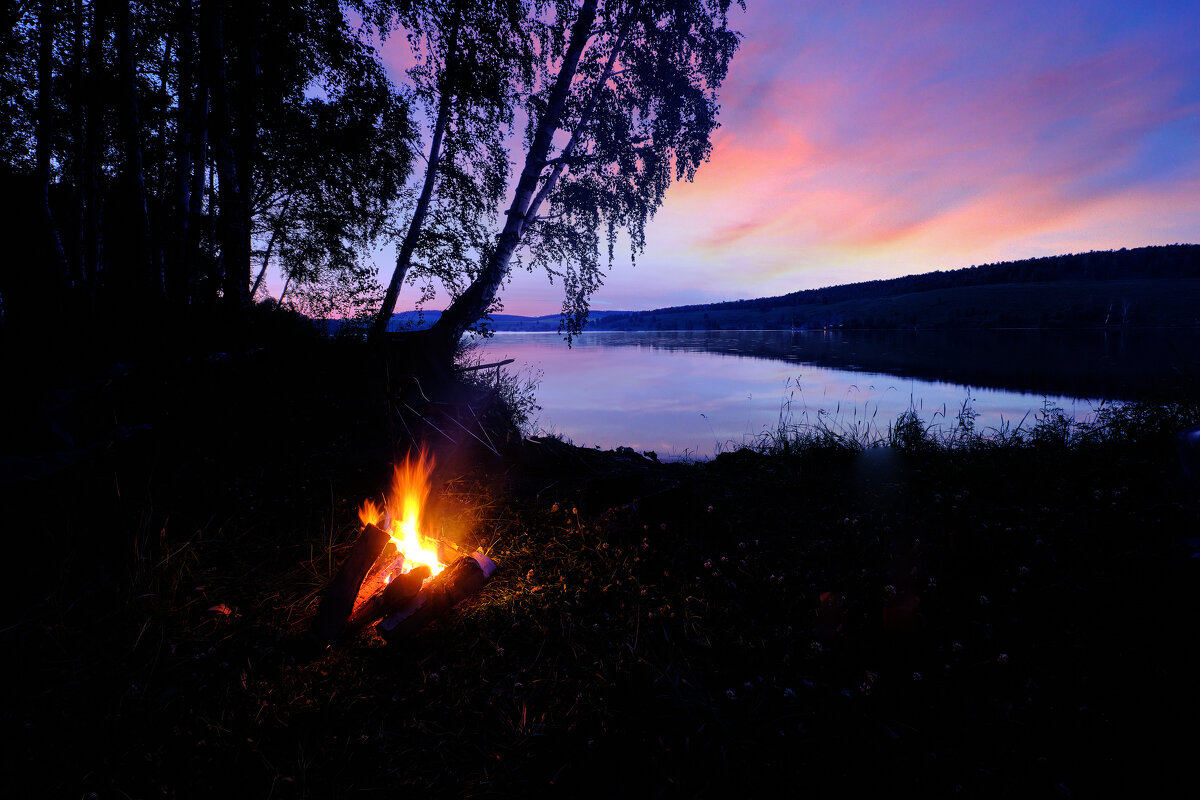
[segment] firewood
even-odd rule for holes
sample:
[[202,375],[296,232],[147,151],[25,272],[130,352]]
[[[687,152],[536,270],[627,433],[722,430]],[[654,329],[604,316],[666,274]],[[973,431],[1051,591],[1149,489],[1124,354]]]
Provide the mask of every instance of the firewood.
[[423,581],[430,576],[431,569],[425,565],[420,565],[409,572],[398,576],[361,604],[354,610],[344,628],[345,634],[351,634],[389,614],[398,610],[406,603],[416,597],[421,590]]
[[384,551],[377,560],[360,586],[353,608],[355,613],[369,599],[386,588],[391,577],[397,576],[402,573],[406,558],[404,553],[396,551],[390,545],[385,545]]
[[372,524],[367,524],[352,547],[348,556],[327,588],[309,629],[308,635],[318,645],[324,648],[334,641],[344,626],[353,608],[359,589],[366,575],[391,537],[387,532]]
[[384,639],[391,643],[413,636],[446,611],[480,589],[490,578],[496,568],[496,563],[481,552],[477,551],[456,561],[427,583],[418,595],[398,610],[388,615],[378,624],[377,629]]

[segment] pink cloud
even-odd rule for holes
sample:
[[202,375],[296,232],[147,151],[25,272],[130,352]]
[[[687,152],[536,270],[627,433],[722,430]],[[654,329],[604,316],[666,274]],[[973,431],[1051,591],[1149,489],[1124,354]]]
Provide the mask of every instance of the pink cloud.
[[[1182,4],[1143,9],[1116,2],[1062,7],[1018,0],[1006,4],[845,2],[833,4],[755,0],[747,14],[732,16],[746,36],[721,93],[722,112],[711,158],[693,183],[674,186],[648,232],[648,249],[635,272],[621,257],[596,301],[609,307],[655,307],[680,302],[780,293],[805,287],[1074,250],[1200,239],[1200,66],[1200,48],[1190,33],[1200,25],[1200,9]],[[507,296],[509,309],[555,311],[560,294],[542,278],[518,276]],[[394,71],[412,65],[403,39],[393,39],[384,54]]]

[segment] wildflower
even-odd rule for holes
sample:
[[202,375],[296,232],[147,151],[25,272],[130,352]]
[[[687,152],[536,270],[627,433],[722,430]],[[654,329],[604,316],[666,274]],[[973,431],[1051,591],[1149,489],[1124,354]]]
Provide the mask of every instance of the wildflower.
[[559,509],[559,504],[555,502],[552,506],[551,511],[556,513]]
[[913,681],[921,681],[922,677],[921,673],[914,671],[912,674]]
[[990,602],[986,595],[980,595],[979,600],[980,605],[986,605]]
[[644,588],[640,590],[640,596],[646,596],[648,591]]
[[727,557],[723,556],[720,558],[720,562],[723,563],[727,563],[728,560]]
[[1018,574],[1022,577],[1028,577],[1030,573],[1030,569],[1026,566],[1022,565],[1018,569]]
[[955,642],[951,645],[953,653],[959,653],[962,651],[963,647],[960,642]]
[[1000,653],[997,658],[998,663],[1005,664],[1009,662],[1009,656],[1005,653]]
[[578,509],[575,507],[573,507],[571,511],[572,511],[572,514],[577,516],[578,514]]
[[930,577],[927,584],[928,588],[932,589],[936,588],[937,584],[936,579],[932,577]]
[[534,569],[531,568],[527,573],[525,577],[527,581],[532,580],[534,575]]
[[890,599],[895,597],[897,593],[895,585],[889,584],[884,587],[884,593],[886,597]]
[[707,508],[707,512],[710,513],[712,513],[714,511],[714,507],[711,505],[710,504]]
[[736,695],[732,689],[727,689],[726,694],[727,698],[731,700],[736,700]]
[[795,691],[790,688],[784,688],[784,696],[789,698],[795,696]]
[[660,530],[665,531],[667,530],[667,524],[664,522],[660,524]]
[[821,643],[818,641],[813,641],[810,646],[813,653],[817,654],[821,653],[823,649]]

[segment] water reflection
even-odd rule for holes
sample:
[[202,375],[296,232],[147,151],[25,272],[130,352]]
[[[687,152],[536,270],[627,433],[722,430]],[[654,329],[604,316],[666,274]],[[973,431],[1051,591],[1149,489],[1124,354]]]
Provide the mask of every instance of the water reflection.
[[979,429],[1030,422],[1046,402],[1080,417],[1090,412],[1101,398],[1155,397],[1168,390],[1163,376],[1196,375],[1197,334],[1156,335],[1152,332],[971,331],[967,332],[725,332],[589,333],[579,337],[571,350],[555,334],[500,334],[485,343],[485,361],[509,357],[544,373],[538,396],[540,425],[581,445],[609,448],[624,445],[665,455],[707,457],[775,429],[779,422],[824,422],[850,430],[866,426],[884,430],[903,411],[914,406],[929,423],[951,426],[968,397]]

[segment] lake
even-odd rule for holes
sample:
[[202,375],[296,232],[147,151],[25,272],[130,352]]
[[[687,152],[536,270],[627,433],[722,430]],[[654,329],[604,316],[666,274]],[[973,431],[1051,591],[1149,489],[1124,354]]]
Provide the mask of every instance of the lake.
[[484,363],[514,357],[514,367],[540,374],[538,429],[566,437],[578,445],[656,451],[661,458],[709,458],[776,429],[781,420],[790,424],[823,423],[837,430],[885,430],[901,413],[912,407],[928,423],[952,429],[965,401],[976,414],[977,430],[1033,423],[1038,412],[1049,404],[1076,418],[1086,418],[1102,400],[1166,399],[1189,379],[1194,390],[1200,359],[1200,333],[1193,329],[1071,331],[1019,330],[940,331],[826,331],[596,332],[579,335],[570,349],[557,334],[500,333],[480,345]]

